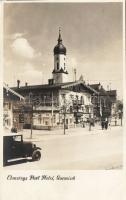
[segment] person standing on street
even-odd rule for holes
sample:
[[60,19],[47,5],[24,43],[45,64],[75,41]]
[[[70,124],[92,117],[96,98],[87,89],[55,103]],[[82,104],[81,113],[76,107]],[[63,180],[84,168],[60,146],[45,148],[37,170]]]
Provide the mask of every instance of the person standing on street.
[[105,128],[107,131],[108,127],[108,119],[106,117],[105,122]]
[[101,127],[103,131],[105,127],[105,119],[103,118],[101,118]]

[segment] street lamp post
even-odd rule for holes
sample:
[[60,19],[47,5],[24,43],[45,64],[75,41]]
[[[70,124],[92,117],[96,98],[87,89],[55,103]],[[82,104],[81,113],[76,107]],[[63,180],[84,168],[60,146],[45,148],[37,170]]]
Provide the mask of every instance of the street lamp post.
[[64,136],[66,133],[66,122],[65,124],[66,120],[66,116],[65,109],[64,110]]
[[63,98],[64,102],[63,104],[63,108],[64,122],[64,136],[66,133],[66,99],[65,94],[63,94]]
[[31,108],[31,120],[30,118],[31,124],[31,133],[30,137],[32,140],[33,128],[33,107],[32,96],[32,92],[31,94],[30,92],[29,97]]
[[31,117],[31,138],[32,140],[33,127],[33,104],[32,104]]

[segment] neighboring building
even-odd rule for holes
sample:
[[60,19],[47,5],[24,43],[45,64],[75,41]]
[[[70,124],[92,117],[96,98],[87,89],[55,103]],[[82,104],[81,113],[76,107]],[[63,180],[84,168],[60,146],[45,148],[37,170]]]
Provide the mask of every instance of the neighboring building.
[[106,91],[100,83],[98,84],[93,84],[89,86],[93,88],[98,92],[98,96],[94,96],[92,103],[93,103],[94,107],[94,115],[98,117],[111,117],[111,116],[113,112],[114,106],[115,108],[116,96],[117,98],[116,90],[114,90]]
[[[4,84],[3,89],[4,94],[3,99],[3,125],[5,129],[10,131],[12,127],[14,127],[18,129],[18,130],[22,129],[23,126],[24,125],[19,122],[19,116],[21,112],[21,110],[20,106],[24,101],[24,97],[8,87],[6,84]],[[14,111],[14,108],[17,107],[18,112]]]
[[112,103],[111,110],[111,115],[114,116],[115,114],[116,107],[117,99],[117,91],[115,90],[110,90],[108,91],[107,92],[107,93],[110,98]]

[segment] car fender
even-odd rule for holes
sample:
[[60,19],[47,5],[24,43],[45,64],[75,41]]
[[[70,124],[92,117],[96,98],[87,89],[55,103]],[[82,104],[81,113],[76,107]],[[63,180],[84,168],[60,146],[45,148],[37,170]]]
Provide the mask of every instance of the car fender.
[[43,150],[39,147],[37,147],[33,150]]

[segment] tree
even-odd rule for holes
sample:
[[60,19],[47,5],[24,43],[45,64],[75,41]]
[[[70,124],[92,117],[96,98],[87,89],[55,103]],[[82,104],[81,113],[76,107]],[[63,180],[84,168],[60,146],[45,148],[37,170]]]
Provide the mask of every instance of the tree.
[[119,113],[120,111],[123,112],[123,102],[121,100],[117,100],[116,105],[116,112]]
[[115,109],[115,117],[120,119],[121,121],[121,125],[122,127],[122,123],[123,111],[123,102],[121,100],[117,100],[116,102]]

